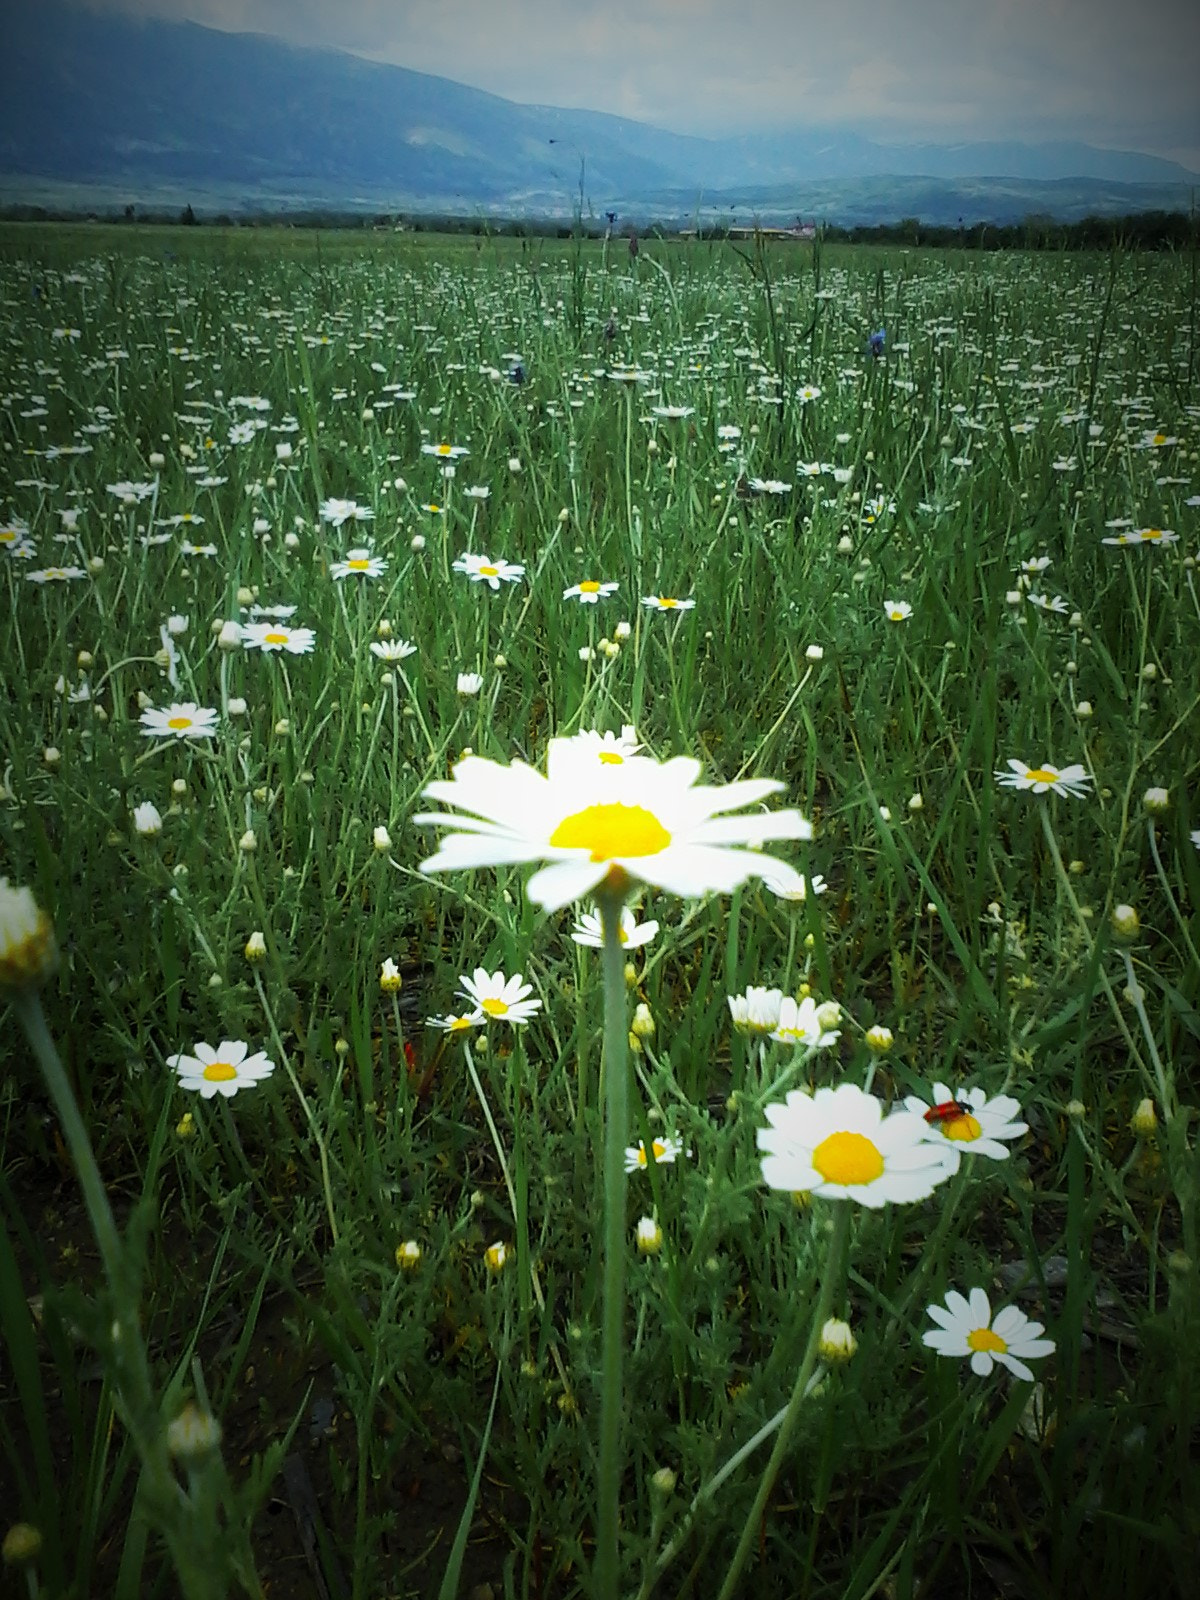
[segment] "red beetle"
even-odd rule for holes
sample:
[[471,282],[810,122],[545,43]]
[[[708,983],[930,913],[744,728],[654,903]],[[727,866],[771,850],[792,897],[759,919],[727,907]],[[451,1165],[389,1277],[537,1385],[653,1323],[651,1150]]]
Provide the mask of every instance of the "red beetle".
[[970,1111],[970,1107],[967,1103],[952,1100],[933,1105],[924,1114],[924,1120],[931,1124],[941,1124],[953,1122],[968,1115]]

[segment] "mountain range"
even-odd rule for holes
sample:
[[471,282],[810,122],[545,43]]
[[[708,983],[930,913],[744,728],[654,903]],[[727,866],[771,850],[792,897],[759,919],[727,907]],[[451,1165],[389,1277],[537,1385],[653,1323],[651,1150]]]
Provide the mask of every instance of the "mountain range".
[[319,206],[374,210],[547,217],[616,212],[626,219],[752,214],[766,221],[804,213],[832,220],[1008,221],[1033,211],[1060,217],[1150,209],[1186,209],[1199,176],[1162,157],[1072,143],[883,144],[842,129],[811,128],[717,139],[686,136],[608,114],[520,104],[444,79],[337,51],[300,48],[269,36],[227,33],[192,24],[97,13],[67,0],[0,0],[0,94],[6,109],[0,132],[0,201],[53,202],[67,193],[95,206],[194,204],[196,211],[289,211]]

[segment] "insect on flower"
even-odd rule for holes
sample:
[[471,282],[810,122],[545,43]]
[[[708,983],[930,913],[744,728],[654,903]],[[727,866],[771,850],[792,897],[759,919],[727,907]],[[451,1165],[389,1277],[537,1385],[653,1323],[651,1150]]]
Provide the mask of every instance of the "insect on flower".
[[930,1124],[942,1124],[956,1121],[968,1115],[970,1108],[967,1104],[954,1100],[950,1100],[931,1106],[924,1114],[924,1120]]

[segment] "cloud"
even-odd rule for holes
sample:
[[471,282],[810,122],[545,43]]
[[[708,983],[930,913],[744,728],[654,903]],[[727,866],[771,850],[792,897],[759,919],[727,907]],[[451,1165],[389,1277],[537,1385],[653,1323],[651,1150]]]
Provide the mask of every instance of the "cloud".
[[685,132],[714,134],[807,124],[849,126],[892,139],[1079,138],[1107,146],[1200,152],[1200,106],[1194,66],[1200,52],[1200,7],[1187,0],[1000,0],[842,0],[837,7],[815,0],[622,0],[377,0],[155,0],[87,0],[91,7],[198,21],[222,29],[273,33],[300,44],[344,49],[465,82],[520,101],[609,111]]

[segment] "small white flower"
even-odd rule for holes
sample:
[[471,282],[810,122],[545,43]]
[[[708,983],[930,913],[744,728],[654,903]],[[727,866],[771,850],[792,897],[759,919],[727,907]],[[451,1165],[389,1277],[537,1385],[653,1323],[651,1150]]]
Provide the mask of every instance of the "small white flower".
[[1033,1373],[1021,1358],[1038,1359],[1053,1353],[1055,1341],[1041,1338],[1043,1324],[1031,1321],[1017,1307],[1007,1306],[993,1315],[988,1297],[983,1288],[974,1288],[968,1298],[953,1289],[947,1294],[945,1305],[930,1305],[927,1312],[939,1328],[924,1333],[921,1341],[942,1356],[969,1357],[972,1370],[979,1376],[988,1376],[998,1361],[1021,1380],[1033,1381]]
[[134,809],[133,820],[135,830],[140,836],[152,837],[162,832],[163,822],[161,814],[152,802],[147,801],[138,804]]

